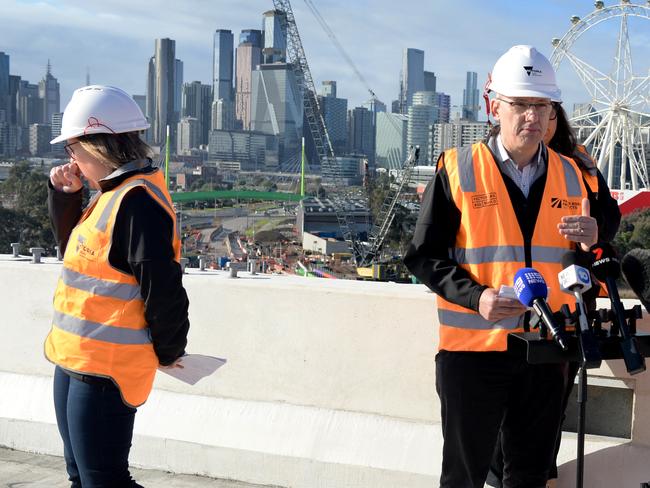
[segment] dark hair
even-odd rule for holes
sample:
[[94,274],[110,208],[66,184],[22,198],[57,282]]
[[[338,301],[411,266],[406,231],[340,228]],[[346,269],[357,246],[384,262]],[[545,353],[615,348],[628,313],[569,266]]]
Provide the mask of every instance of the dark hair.
[[548,147],[561,154],[571,157],[577,152],[577,139],[568,121],[567,115],[562,106],[558,103],[554,103],[555,111],[557,115],[557,123],[555,132],[548,144]]
[[79,137],[79,141],[85,150],[95,157],[104,165],[113,170],[117,169],[124,164],[134,160],[150,158],[152,154],[152,150],[140,137],[138,132],[126,132],[128,133],[108,134],[90,134]]

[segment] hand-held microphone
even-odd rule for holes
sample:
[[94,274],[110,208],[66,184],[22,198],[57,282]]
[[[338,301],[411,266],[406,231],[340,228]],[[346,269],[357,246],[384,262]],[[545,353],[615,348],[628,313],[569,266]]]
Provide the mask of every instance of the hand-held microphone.
[[624,256],[621,263],[623,274],[627,282],[650,314],[650,250],[644,249],[633,249]]
[[598,280],[606,284],[612,308],[614,324],[621,333],[622,337],[621,348],[623,353],[623,357],[628,373],[633,374],[642,372],[646,370],[644,357],[639,352],[635,337],[630,333],[625,316],[624,308],[620,299],[616,284],[616,280],[620,275],[620,264],[613,248],[608,244],[603,244],[595,248],[594,252],[596,259],[592,265],[592,271]]
[[578,318],[581,332],[585,332],[589,330],[586,310],[582,296],[582,293],[590,289],[592,287],[589,271],[585,268],[577,264],[580,260],[575,250],[565,253],[562,259],[563,270],[558,274],[558,278],[562,291],[574,294],[579,314]]
[[575,251],[569,251],[563,256],[562,261],[563,270],[558,275],[560,286],[562,290],[575,296],[576,302],[576,312],[578,320],[578,335],[583,364],[585,368],[599,368],[603,359],[595,336],[588,323],[586,308],[582,296],[582,292],[591,288],[591,282],[589,271],[585,268],[577,264],[581,260]]
[[518,299],[524,305],[533,309],[557,343],[564,351],[568,350],[568,344],[565,336],[563,330],[558,327],[555,322],[551,311],[546,301],[548,292],[546,283],[543,277],[538,271],[533,268],[523,268],[516,272],[514,283],[514,289]]

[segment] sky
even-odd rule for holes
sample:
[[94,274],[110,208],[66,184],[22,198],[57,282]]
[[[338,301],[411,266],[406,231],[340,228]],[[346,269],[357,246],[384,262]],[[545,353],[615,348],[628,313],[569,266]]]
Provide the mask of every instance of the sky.
[[[48,59],[61,86],[62,111],[75,88],[85,85],[87,68],[92,83],[116,85],[133,94],[145,94],[148,59],[153,55],[155,38],[167,37],[176,40],[176,57],[184,62],[184,82],[197,80],[212,84],[212,40],[215,29],[232,29],[237,44],[240,30],[250,28],[261,29],[262,12],[273,8],[273,0],[103,0],[99,2],[84,2],[80,0],[1,0],[0,5],[0,50],[10,55],[10,72],[34,83],[43,77]],[[425,69],[437,73],[437,90],[450,94],[454,105],[461,105],[467,71],[477,71],[480,89],[497,58],[514,44],[532,44],[549,57],[552,53],[551,38],[563,38],[571,26],[569,19],[573,14],[586,18],[594,9],[592,0],[350,0],[312,0],[379,99],[388,105],[397,97],[403,49],[409,47],[425,50]],[[293,9],[315,83],[319,87],[322,80],[337,80],[339,97],[348,98],[349,109],[369,99],[368,90],[345,62],[306,6],[304,0],[292,0]],[[571,51],[584,61],[605,72],[611,69],[619,27],[619,19],[609,19],[595,25],[574,41]],[[634,71],[646,77],[650,65],[650,19],[632,19],[629,25]],[[558,67],[558,78],[565,105],[571,111],[573,103],[589,101],[590,97],[566,59]]]

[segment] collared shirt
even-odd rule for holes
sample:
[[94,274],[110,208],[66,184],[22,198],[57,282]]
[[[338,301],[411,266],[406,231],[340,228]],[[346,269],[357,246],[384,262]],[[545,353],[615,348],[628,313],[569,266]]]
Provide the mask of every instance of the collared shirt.
[[546,169],[546,149],[543,143],[540,142],[536,155],[532,159],[530,163],[523,168],[519,170],[517,163],[512,159],[502,143],[501,135],[499,134],[496,138],[492,138],[488,141],[488,145],[496,157],[497,163],[504,174],[511,178],[527,199],[531,185],[541,176],[543,175]]

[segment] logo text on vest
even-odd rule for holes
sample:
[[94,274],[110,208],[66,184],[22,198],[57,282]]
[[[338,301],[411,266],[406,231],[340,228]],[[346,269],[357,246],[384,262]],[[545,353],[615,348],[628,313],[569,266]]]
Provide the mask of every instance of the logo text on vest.
[[551,208],[564,208],[572,210],[579,210],[581,203],[577,201],[573,201],[565,199],[555,197],[551,197]]
[[494,206],[498,204],[496,192],[489,192],[491,193],[478,194],[472,196],[472,202],[473,208],[481,208],[490,206]]

